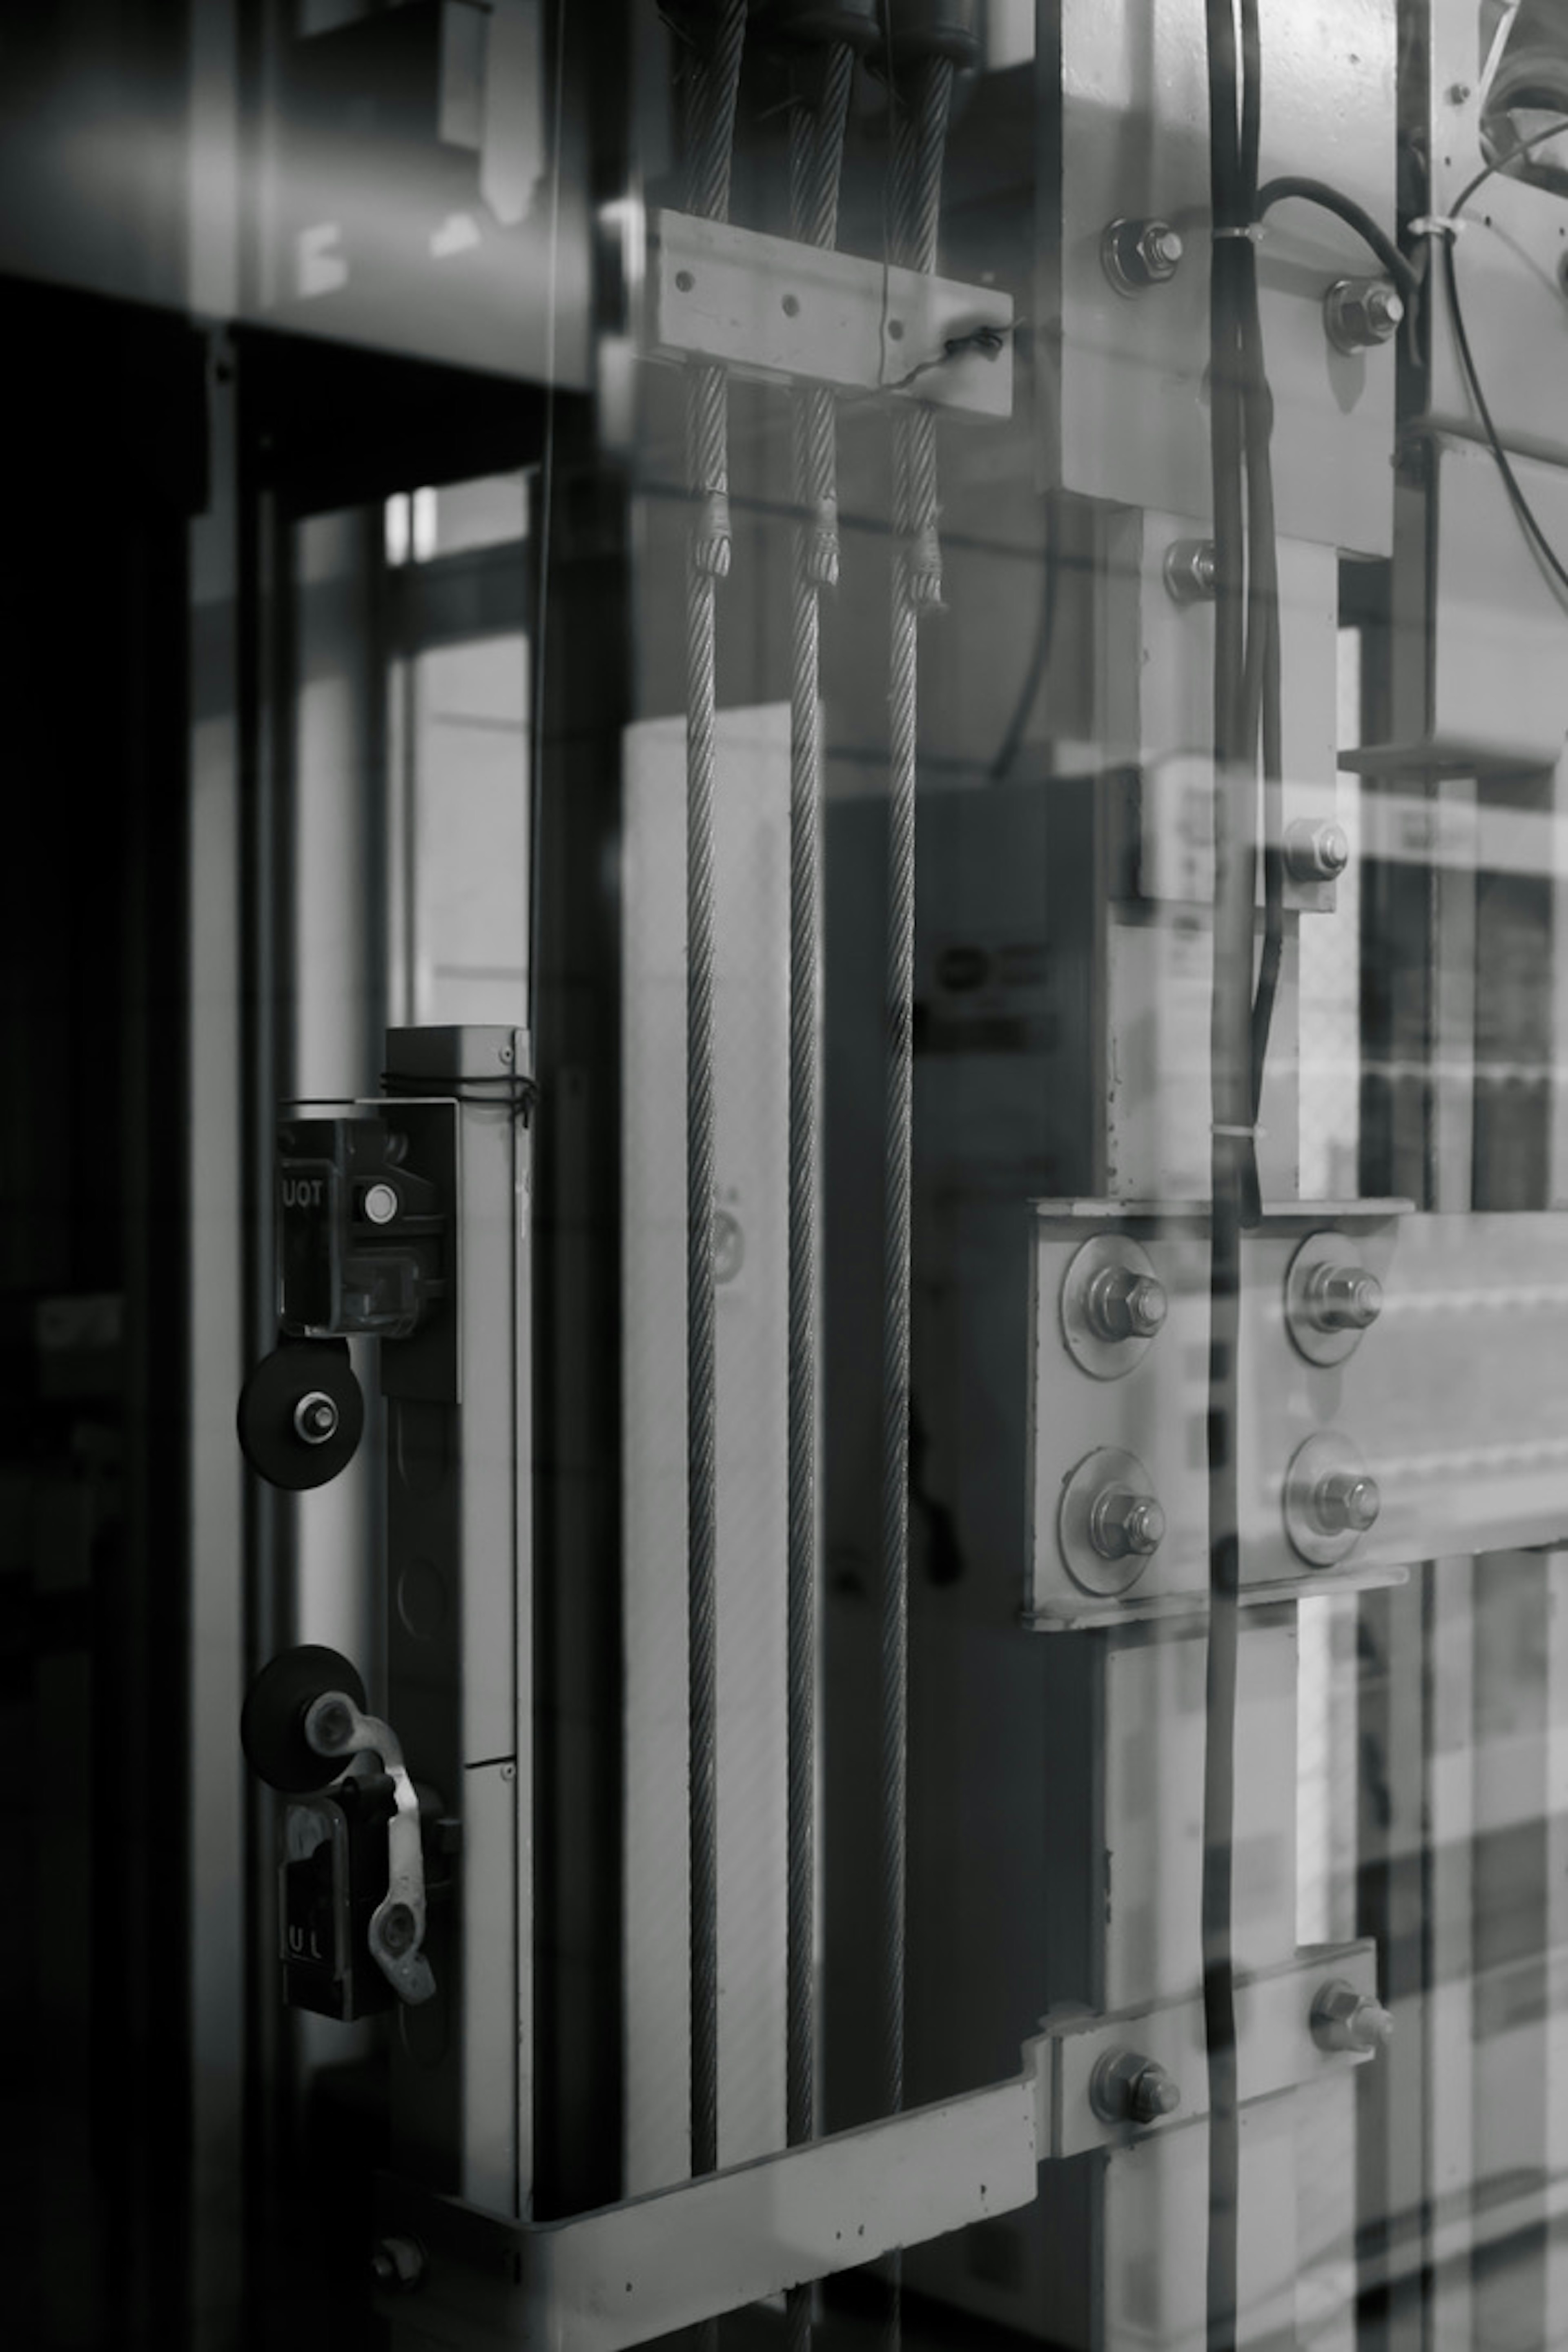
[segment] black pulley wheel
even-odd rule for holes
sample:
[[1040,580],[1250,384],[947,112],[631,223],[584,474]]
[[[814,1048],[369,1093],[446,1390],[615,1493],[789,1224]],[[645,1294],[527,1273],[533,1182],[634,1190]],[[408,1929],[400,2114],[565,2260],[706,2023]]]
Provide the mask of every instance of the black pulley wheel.
[[345,1767],[318,1754],[305,1738],[305,1719],[313,1703],[329,1690],[346,1694],[363,1712],[365,1706],[365,1687],[352,1663],[332,1649],[317,1645],[303,1645],[280,1653],[257,1676],[243,1705],[240,1726],[241,1744],[248,1764],[260,1779],[283,1794],[303,1794],[320,1790],[340,1776]]
[[351,1366],[346,1340],[324,1340],[283,1345],[254,1366],[241,1391],[237,1417],[239,1443],[249,1465],[272,1485],[294,1492],[324,1486],[351,1461],[363,1433],[364,1412],[363,1391]]

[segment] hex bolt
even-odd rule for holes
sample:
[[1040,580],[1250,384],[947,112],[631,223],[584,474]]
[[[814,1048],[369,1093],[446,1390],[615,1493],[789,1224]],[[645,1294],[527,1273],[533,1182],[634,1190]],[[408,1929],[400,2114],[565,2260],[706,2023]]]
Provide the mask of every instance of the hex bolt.
[[1373,2053],[1386,2045],[1394,2032],[1394,2021],[1389,2011],[1372,1997],[1360,1992],[1346,1979],[1333,1979],[1321,1989],[1312,2004],[1310,2028],[1314,2042],[1321,2051]]
[[398,1902],[391,1906],[382,1924],[381,1934],[385,1949],[395,1957],[406,1952],[414,1943],[416,1932],[416,1921],[413,1910],[407,1903]]
[[1310,1504],[1311,1517],[1322,1534],[1329,1536],[1366,1533],[1375,1523],[1381,1508],[1381,1495],[1375,1479],[1363,1471],[1331,1471],[1319,1479],[1313,1488]]
[[1114,1562],[1131,1556],[1148,1558],[1157,1550],[1166,1533],[1166,1519],[1162,1507],[1154,1496],[1139,1494],[1123,1485],[1110,1485],[1100,1493],[1090,1507],[1089,1523],[1089,1541],[1102,1559]]
[[320,1753],[335,1754],[348,1745],[353,1735],[353,1712],[346,1700],[336,1696],[314,1708],[310,1720],[310,1743]]
[[1287,874],[1291,880],[1300,883],[1333,881],[1345,872],[1350,861],[1351,848],[1345,828],[1331,821],[1297,820],[1286,827],[1284,855]]
[[1102,2122],[1152,2125],[1174,2113],[1181,2104],[1180,2087],[1161,2063],[1136,2052],[1112,2051],[1102,2056],[1092,2072],[1089,2087],[1090,2105]]
[[339,1408],[333,1399],[321,1391],[312,1391],[301,1397],[294,1407],[293,1424],[297,1435],[308,1445],[326,1444],[337,1433],[340,1424]]
[[1102,1267],[1090,1280],[1084,1299],[1084,1313],[1096,1337],[1108,1341],[1153,1338],[1164,1325],[1169,1308],[1165,1288],[1157,1279],[1120,1265]]
[[414,2239],[399,2236],[388,2236],[377,2242],[369,2259],[373,2282],[381,2288],[395,2292],[410,2292],[421,2283],[426,2266],[426,2255],[423,2248]]
[[398,1213],[399,1201],[395,1189],[387,1182],[375,1182],[366,1189],[362,1204],[363,1217],[374,1224],[384,1225],[393,1221]]
[[1322,1265],[1313,1267],[1305,1281],[1302,1297],[1306,1313],[1313,1328],[1321,1331],[1367,1330],[1377,1320],[1383,1307],[1383,1288],[1376,1276],[1363,1266]]
[[1214,600],[1216,593],[1216,554],[1213,541],[1186,539],[1175,541],[1167,549],[1163,566],[1166,590],[1176,603],[1183,605]]
[[1389,341],[1396,333],[1405,314],[1405,303],[1394,284],[1384,277],[1342,278],[1330,287],[1322,299],[1325,331],[1334,348],[1348,353],[1369,350]]
[[1166,283],[1175,276],[1184,257],[1184,246],[1180,233],[1167,221],[1159,217],[1114,219],[1106,228],[1101,238],[1101,258],[1106,276],[1118,292],[1126,296],[1138,296],[1154,286]]

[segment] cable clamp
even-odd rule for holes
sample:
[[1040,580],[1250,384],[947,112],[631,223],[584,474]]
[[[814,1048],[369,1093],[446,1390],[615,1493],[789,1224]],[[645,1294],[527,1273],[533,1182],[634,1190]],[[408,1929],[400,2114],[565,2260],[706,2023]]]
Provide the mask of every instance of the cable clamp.
[[1457,216],[1422,215],[1412,219],[1406,226],[1408,235],[1424,237],[1445,236],[1451,241],[1458,236],[1467,225],[1464,220]]

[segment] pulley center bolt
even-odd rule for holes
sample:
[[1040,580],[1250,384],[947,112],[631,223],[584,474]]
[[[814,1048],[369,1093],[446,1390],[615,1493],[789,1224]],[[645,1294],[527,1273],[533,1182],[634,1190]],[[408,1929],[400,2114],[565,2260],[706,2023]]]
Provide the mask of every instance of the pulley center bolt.
[[1312,1268],[1304,1287],[1304,1306],[1313,1327],[1321,1331],[1366,1330],[1379,1318],[1383,1304],[1383,1288],[1376,1276],[1363,1267],[1324,1265]]
[[1346,871],[1351,856],[1350,840],[1343,827],[1335,822],[1297,820],[1287,826],[1284,845],[1285,865],[1289,878],[1299,883],[1334,881]]
[[1134,297],[1153,286],[1171,281],[1184,258],[1184,244],[1180,233],[1165,219],[1153,217],[1141,219],[1117,218],[1107,226],[1101,240],[1102,266],[1111,285],[1121,294]]
[[1356,352],[1388,342],[1396,333],[1405,314],[1404,301],[1393,283],[1385,278],[1346,278],[1336,281],[1326,292],[1323,302],[1324,328],[1331,343],[1343,352]]
[[1090,2078],[1089,2099],[1096,2115],[1105,2123],[1152,2124],[1175,2112],[1181,2102],[1180,2087],[1161,2063],[1135,2052],[1110,2051],[1099,2061]]
[[1381,1507],[1381,1495],[1375,1479],[1363,1472],[1334,1471],[1319,1479],[1312,1491],[1310,1505],[1311,1517],[1323,1534],[1332,1536],[1352,1532],[1361,1535],[1375,1525]]
[[345,1747],[353,1737],[353,1718],[350,1706],[344,1700],[335,1697],[315,1708],[310,1727],[310,1744],[321,1752],[334,1753]]
[[310,1391],[299,1400],[294,1409],[293,1424],[297,1435],[308,1445],[324,1444],[336,1435],[340,1425],[340,1412],[336,1402],[322,1391]]
[[402,2237],[387,2237],[377,2242],[371,2255],[370,2267],[374,2282],[381,2288],[403,2292],[412,2290],[419,2284],[426,2267],[425,2251],[416,2241]]
[[1085,1298],[1085,1313],[1095,1336],[1107,1340],[1153,1337],[1163,1328],[1169,1309],[1165,1287],[1157,1280],[1125,1266],[1105,1266],[1090,1279]]
[[1114,1562],[1132,1555],[1147,1558],[1157,1550],[1166,1533],[1166,1517],[1157,1498],[1120,1485],[1111,1485],[1097,1496],[1090,1508],[1089,1527],[1090,1543],[1101,1558]]
[[1374,2053],[1388,2044],[1394,2031],[1394,2021],[1389,2011],[1372,1997],[1359,1992],[1347,1979],[1336,1979],[1324,1986],[1314,2000],[1310,2018],[1310,2028],[1315,2043],[1323,2051]]

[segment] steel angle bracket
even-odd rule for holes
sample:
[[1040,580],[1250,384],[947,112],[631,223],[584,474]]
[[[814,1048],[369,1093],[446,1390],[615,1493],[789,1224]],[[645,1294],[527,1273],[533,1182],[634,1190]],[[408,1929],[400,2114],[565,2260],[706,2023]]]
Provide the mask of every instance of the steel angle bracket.
[[579,2216],[535,2225],[500,2219],[388,2175],[377,2181],[377,2228],[383,2241],[416,2248],[420,2258],[410,2288],[376,2298],[385,2315],[412,2318],[435,2341],[470,2352],[622,2352],[757,2300],[1034,2201],[1041,2147],[1047,2043],[1031,2042],[1017,2078]]
[[[1149,2132],[1168,2133],[1202,2118],[1209,2110],[1202,1994],[1183,2000],[1108,2015],[1055,2013],[1043,2021],[1045,2058],[1042,2158],[1067,2158],[1096,2147],[1118,2147]],[[1235,1990],[1239,2098],[1242,2104],[1303,2086],[1364,2062],[1374,2051],[1322,2047],[1313,2032],[1313,2008],[1329,1988],[1346,1988],[1371,2005],[1376,2002],[1376,1947],[1369,1940],[1348,1945],[1304,1948],[1279,1969],[1238,1979]],[[1106,2063],[1131,2054],[1161,2069],[1179,2094],[1179,2105],[1157,2122],[1142,2125],[1106,2120],[1095,2106],[1094,2078]]]
[[648,355],[676,362],[706,361],[762,380],[823,384],[847,394],[905,395],[955,412],[1005,420],[1012,412],[1014,305],[1011,297],[992,287],[973,286],[668,210],[650,215],[643,343]]

